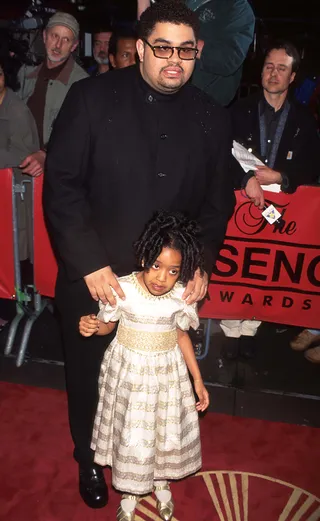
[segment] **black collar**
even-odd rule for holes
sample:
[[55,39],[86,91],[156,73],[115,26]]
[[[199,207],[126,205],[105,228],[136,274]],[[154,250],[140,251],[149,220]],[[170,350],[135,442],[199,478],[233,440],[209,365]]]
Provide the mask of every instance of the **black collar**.
[[260,113],[261,117],[264,113],[267,113],[273,117],[275,116],[278,117],[280,116],[282,112],[285,105],[285,100],[284,102],[278,111],[275,111],[274,107],[271,106],[267,101],[264,95],[262,94],[261,98],[261,102],[259,105],[260,109]]
[[184,86],[176,92],[172,94],[164,94],[159,92],[149,85],[144,79],[141,74],[139,66],[137,66],[137,80],[139,88],[143,95],[146,102],[151,104],[156,103],[165,103],[172,102],[176,100],[180,97],[183,90],[184,90]]

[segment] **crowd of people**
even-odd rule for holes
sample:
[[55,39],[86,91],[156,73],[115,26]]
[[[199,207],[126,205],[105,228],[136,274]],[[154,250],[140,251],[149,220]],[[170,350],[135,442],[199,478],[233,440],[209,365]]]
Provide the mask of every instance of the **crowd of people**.
[[[160,519],[171,520],[175,505],[168,481],[185,477],[201,468],[201,457],[197,411],[206,410],[209,402],[187,330],[198,325],[197,305],[207,294],[208,281],[235,204],[234,189],[243,189],[250,200],[261,210],[265,206],[262,185],[277,183],[285,193],[293,193],[299,185],[316,182],[320,169],[319,135],[313,117],[288,95],[299,66],[300,56],[294,45],[282,41],[267,49],[261,75],[261,93],[233,102],[241,80],[241,69],[254,33],[254,15],[247,0],[235,0],[217,8],[211,0],[167,0],[151,5],[148,0],[139,0],[137,30],[100,27],[93,35],[94,66],[84,71],[72,56],[79,44],[79,24],[72,15],[59,11],[51,17],[43,33],[46,57],[39,66],[22,66],[17,79],[10,76],[9,57],[0,57],[0,168],[13,168],[18,183],[26,177],[44,175],[43,204],[48,230],[59,262],[55,301],[63,334],[70,427],[74,445],[74,457],[79,466],[79,491],[86,504],[94,509],[106,506],[109,496],[102,469],[105,464],[112,467],[114,487],[123,493],[117,515],[117,521],[133,521],[135,509],[141,495],[155,492]],[[227,338],[224,354],[229,358],[253,355],[255,347],[252,341],[260,322],[223,320],[220,325]],[[32,262],[31,194],[19,201],[20,260]],[[231,153],[233,139],[254,151],[265,163],[254,171],[244,172]],[[320,339],[320,331],[303,330],[292,344],[292,349],[307,350],[307,359],[320,363],[320,346],[311,347]],[[187,370],[189,370],[199,400],[196,404]]]

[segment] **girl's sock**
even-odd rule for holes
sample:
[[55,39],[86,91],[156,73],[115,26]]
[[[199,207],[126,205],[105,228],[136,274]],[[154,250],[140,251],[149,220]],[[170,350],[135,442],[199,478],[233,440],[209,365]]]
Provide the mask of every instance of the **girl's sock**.
[[[155,494],[158,500],[163,503],[167,503],[172,499],[172,495],[170,490],[155,490]],[[154,486],[157,487],[162,487],[168,484],[166,480],[156,480],[158,481],[154,481]]]
[[[134,510],[136,506],[138,501],[138,497],[136,497],[136,499],[123,498],[121,501],[121,506],[124,511],[130,513]],[[132,495],[131,497],[133,497]]]

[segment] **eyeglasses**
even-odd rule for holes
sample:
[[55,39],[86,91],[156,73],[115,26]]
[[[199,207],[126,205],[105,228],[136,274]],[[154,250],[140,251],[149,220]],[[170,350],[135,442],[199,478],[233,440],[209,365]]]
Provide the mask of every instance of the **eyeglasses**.
[[195,60],[197,55],[199,51],[197,48],[185,47],[170,46],[164,45],[155,46],[151,45],[146,39],[142,40],[151,48],[155,57],[162,59],[168,59],[172,57],[176,48],[178,56],[181,60]]

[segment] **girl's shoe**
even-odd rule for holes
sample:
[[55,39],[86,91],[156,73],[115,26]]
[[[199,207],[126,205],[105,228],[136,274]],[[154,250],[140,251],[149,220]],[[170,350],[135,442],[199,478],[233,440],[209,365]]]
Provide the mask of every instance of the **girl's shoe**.
[[162,520],[166,521],[170,521],[172,519],[174,511],[174,504],[169,484],[167,483],[164,485],[158,486],[154,486],[154,492],[165,491],[165,490],[169,492],[170,494],[170,499],[166,502],[164,502],[160,501],[157,497],[157,509],[160,516]]
[[[117,521],[134,521],[135,513],[135,508],[129,512],[126,512],[122,507],[121,502],[118,508],[117,513],[117,518],[116,516]],[[139,500],[139,496],[132,495],[128,494],[123,494],[122,496],[122,500],[127,499],[134,501],[135,501],[137,504]]]

